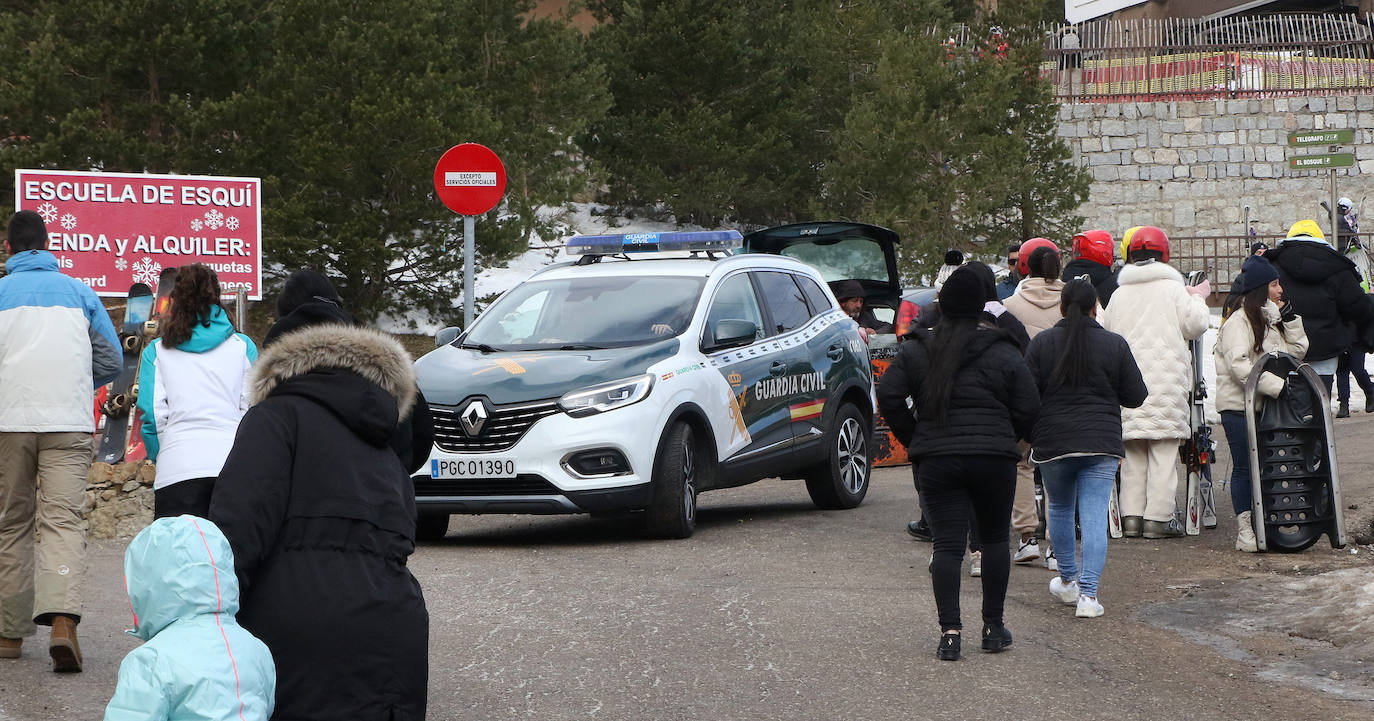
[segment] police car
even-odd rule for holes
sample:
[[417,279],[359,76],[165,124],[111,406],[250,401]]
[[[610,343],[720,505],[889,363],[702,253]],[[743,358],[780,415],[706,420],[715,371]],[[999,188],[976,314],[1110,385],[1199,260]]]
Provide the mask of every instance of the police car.
[[421,539],[433,540],[446,534],[450,514],[509,513],[551,514],[633,512],[655,536],[681,538],[693,534],[699,492],[745,484],[768,477],[804,479],[811,498],[821,508],[852,508],[861,503],[869,487],[874,404],[867,350],[856,323],[844,314],[816,271],[801,262],[777,256],[732,254],[742,241],[737,231],[578,236],[566,248],[578,261],[550,266],[504,294],[463,333],[448,328],[435,339],[439,347],[416,362],[417,379],[434,415],[436,439],[426,475],[414,477]]

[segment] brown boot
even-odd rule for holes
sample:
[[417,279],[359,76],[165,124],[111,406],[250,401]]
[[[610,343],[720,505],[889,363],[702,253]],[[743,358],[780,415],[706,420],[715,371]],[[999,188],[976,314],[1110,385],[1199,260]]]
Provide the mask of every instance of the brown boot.
[[0,637],[0,658],[12,659],[21,657],[22,638],[14,638]]
[[82,658],[76,634],[76,623],[72,618],[62,615],[55,615],[52,620],[52,632],[49,650],[53,661],[53,670],[60,673],[67,672],[80,672],[82,668]]

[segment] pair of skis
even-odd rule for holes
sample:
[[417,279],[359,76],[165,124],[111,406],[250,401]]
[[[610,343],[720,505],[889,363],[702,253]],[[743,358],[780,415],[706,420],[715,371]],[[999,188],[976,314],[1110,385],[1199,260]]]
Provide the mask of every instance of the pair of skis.
[[123,353],[123,363],[120,374],[107,390],[100,412],[106,417],[96,461],[115,464],[125,460],[133,461],[142,460],[146,455],[139,430],[141,420],[137,405],[139,389],[139,373],[142,350],[158,336],[159,321],[170,305],[170,293],[175,282],[175,268],[164,268],[159,278],[156,297],[148,284],[136,283],[131,286],[127,296],[124,320],[119,330],[119,337]]
[[[1207,387],[1203,370],[1204,336],[1188,342],[1191,357],[1192,383],[1189,393],[1190,435],[1180,446],[1180,455],[1187,473],[1184,527],[1186,535],[1198,535],[1203,527],[1215,528],[1217,524],[1211,466],[1215,448],[1205,410]],[[1122,538],[1119,494],[1120,470],[1109,500],[1109,533],[1112,538]],[[1188,274],[1187,285],[1195,286],[1207,279],[1206,271],[1193,271]]]

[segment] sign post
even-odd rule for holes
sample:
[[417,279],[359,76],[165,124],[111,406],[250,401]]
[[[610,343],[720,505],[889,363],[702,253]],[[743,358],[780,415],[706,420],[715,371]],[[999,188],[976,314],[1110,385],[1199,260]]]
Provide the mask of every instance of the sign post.
[[503,196],[506,184],[506,174],[503,164],[494,152],[482,145],[473,143],[465,143],[452,147],[441,156],[434,170],[434,185],[437,196],[444,205],[454,212],[464,216],[464,328],[470,327],[474,316],[475,294],[475,216],[488,212],[498,204]]
[[1338,220],[1338,193],[1336,175],[1336,168],[1353,166],[1355,162],[1355,153],[1339,152],[1340,146],[1354,143],[1355,135],[1353,129],[1303,131],[1289,133],[1287,137],[1287,145],[1295,147],[1327,146],[1327,153],[1314,155],[1297,155],[1289,158],[1289,169],[1304,170],[1328,169],[1330,199],[1328,209],[1331,236],[1335,241],[1334,247],[1340,248],[1340,240]]

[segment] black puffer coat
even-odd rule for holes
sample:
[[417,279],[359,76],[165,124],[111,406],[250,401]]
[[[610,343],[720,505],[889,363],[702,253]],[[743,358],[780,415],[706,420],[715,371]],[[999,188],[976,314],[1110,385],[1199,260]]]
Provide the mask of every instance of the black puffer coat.
[[421,589],[405,563],[414,549],[415,507],[411,482],[388,443],[402,414],[414,401],[415,380],[409,356],[394,340],[376,330],[325,324],[285,335],[264,353],[253,370],[253,406],[242,419],[234,445],[216,483],[209,514],[231,543],[243,596],[238,622],[269,646],[277,666],[276,719],[423,720],[426,711],[428,616]]
[[1374,302],[1362,291],[1360,276],[1353,262],[1322,241],[1288,239],[1264,255],[1278,271],[1285,298],[1301,318],[1310,344],[1305,360],[1309,362],[1327,360],[1351,349],[1355,337],[1374,323]]
[[1099,304],[1105,308],[1108,304],[1111,296],[1118,287],[1117,276],[1113,269],[1084,258],[1077,258],[1069,261],[1065,266],[1061,278],[1065,283],[1081,275],[1088,275],[1098,295]]
[[1032,438],[1033,458],[1040,462],[1072,453],[1096,453],[1123,457],[1121,407],[1139,408],[1148,395],[1147,387],[1127,342],[1122,336],[1103,329],[1096,321],[1087,320],[1087,344],[1091,349],[1089,378],[1086,384],[1067,388],[1051,381],[1067,338],[1066,319],[1038,335],[1031,342],[1026,359],[1040,393],[1041,407]]
[[[906,445],[911,458],[946,455],[993,455],[1020,458],[1017,439],[1029,439],[1040,404],[1034,381],[1018,346],[1003,331],[981,327],[963,350],[961,368],[951,395],[949,416],[945,425],[936,424],[921,391],[921,384],[929,370],[929,348],[935,333],[924,330],[909,334],[881,380],[877,393],[880,410],[896,437]],[[915,399],[914,409],[908,408],[907,398]]]

